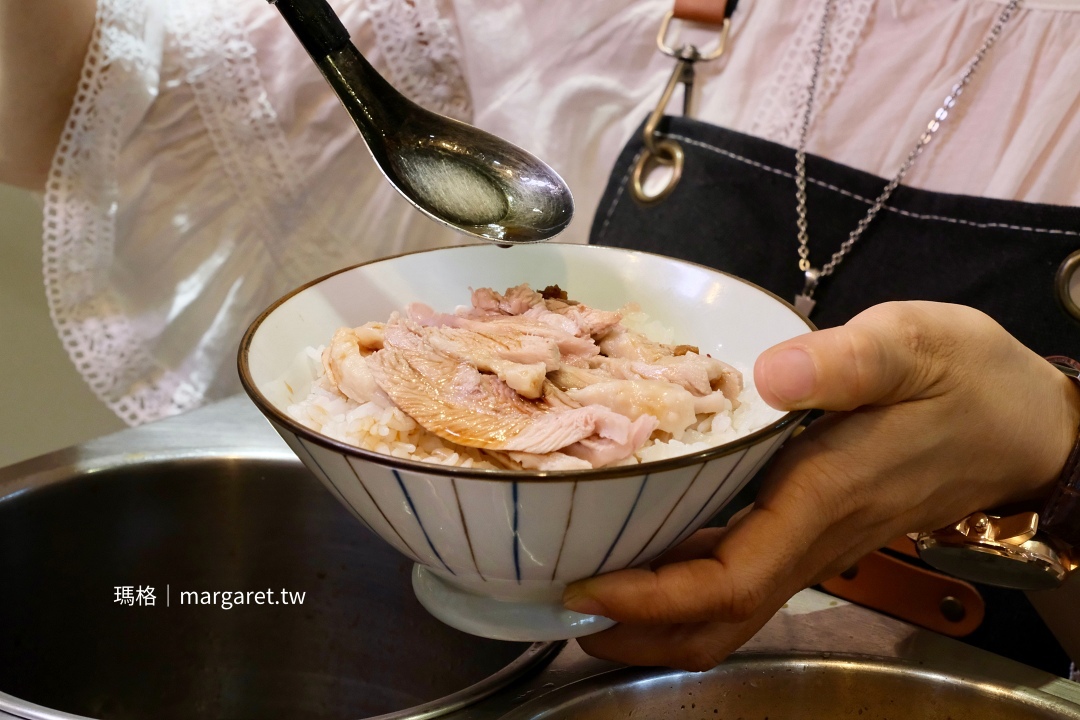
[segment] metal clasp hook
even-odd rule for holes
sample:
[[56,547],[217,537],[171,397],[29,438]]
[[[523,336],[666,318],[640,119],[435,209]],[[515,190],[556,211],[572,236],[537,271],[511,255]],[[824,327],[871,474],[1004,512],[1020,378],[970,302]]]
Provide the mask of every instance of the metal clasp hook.
[[[658,132],[658,127],[676,87],[680,84],[684,84],[684,112],[689,110],[694,71],[692,59],[680,59],[665,88],[657,105],[646,121],[643,131],[644,148],[639,155],[633,169],[631,180],[632,197],[637,201],[644,204],[656,203],[669,196],[681,178],[684,160],[684,154],[681,147],[676,141],[661,137]],[[645,184],[647,176],[659,166],[668,168],[669,175],[664,184],[657,191],[650,193],[646,191]]]
[[[675,11],[669,11],[663,19],[657,37],[657,46],[664,54],[677,58],[676,66],[656,106],[643,127],[643,140],[645,147],[637,159],[632,172],[631,193],[635,200],[643,204],[656,203],[670,195],[681,178],[685,154],[677,142],[659,135],[658,128],[676,87],[683,84],[683,114],[689,118],[693,113],[695,62],[718,59],[726,50],[731,18],[725,18],[720,30],[720,37],[716,46],[704,54],[691,44],[683,44],[676,50],[667,40]],[[651,194],[646,191],[645,184],[647,176],[658,167],[669,168],[670,173],[664,185]]]

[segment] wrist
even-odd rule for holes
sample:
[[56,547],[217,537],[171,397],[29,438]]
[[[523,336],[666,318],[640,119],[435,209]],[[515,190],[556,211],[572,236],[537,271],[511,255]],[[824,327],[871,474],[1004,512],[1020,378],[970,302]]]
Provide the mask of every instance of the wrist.
[[1071,366],[1064,363],[1075,363],[1075,372],[1080,373],[1080,363],[1060,356],[1051,356],[1042,371],[1048,377],[1044,392],[1037,396],[1045,398],[1040,409],[1035,409],[1043,435],[1038,447],[1038,454],[1034,457],[1024,480],[1016,489],[1016,493],[1006,505],[1022,505],[1036,511],[1041,510],[1058,484],[1080,436],[1080,380],[1065,373]]
[[[1040,525],[1043,530],[1071,546],[1080,546],[1080,523],[1077,516],[1080,512],[1080,433],[1074,430],[1072,444],[1067,453],[1060,469],[1045,495],[1046,501],[1040,514]],[[1047,358],[1061,373],[1068,386],[1063,397],[1066,404],[1065,412],[1071,424],[1064,427],[1078,428],[1077,419],[1080,415],[1080,362],[1066,357],[1054,356]]]
[[1043,410],[1039,416],[1050,421],[1044,427],[1043,441],[1034,455],[1026,489],[1032,492],[1028,499],[1038,502],[1038,509],[1014,514],[989,515],[977,511],[952,526],[918,536],[916,543],[921,559],[947,573],[972,581],[1026,590],[1046,590],[1060,586],[1078,565],[1080,546],[1080,390],[1076,378],[1080,377],[1080,363],[1066,358],[1050,357],[1050,364],[1040,368],[1050,384],[1043,385],[1041,379],[1030,387],[1052,391],[1047,397],[1035,392],[1031,400]]

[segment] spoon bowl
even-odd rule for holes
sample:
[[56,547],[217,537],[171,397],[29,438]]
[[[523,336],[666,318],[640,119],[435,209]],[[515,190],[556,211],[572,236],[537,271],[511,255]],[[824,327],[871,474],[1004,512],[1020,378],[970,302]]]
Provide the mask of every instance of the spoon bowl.
[[574,205],[570,190],[560,176],[545,163],[514,144],[465,123],[431,112],[403,96],[372,67],[350,41],[348,33],[325,0],[268,0],[276,6],[314,60],[352,118],[383,175],[415,207],[433,219],[463,233],[502,245],[547,241],[566,228],[572,218]]

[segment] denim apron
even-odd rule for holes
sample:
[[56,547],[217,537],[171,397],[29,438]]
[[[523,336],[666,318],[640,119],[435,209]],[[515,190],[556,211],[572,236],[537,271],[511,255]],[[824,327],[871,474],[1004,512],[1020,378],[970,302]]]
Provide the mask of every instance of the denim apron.
[[[1060,354],[1080,358],[1080,322],[1068,312],[1057,291],[1059,268],[1080,247],[1080,209],[930,192],[900,186],[832,276],[820,281],[811,318],[821,328],[839,325],[866,308],[885,301],[919,299],[966,304],[988,313],[1023,343],[1041,355]],[[797,267],[796,215],[793,149],[690,119],[668,117],[661,122],[659,134],[680,144],[686,156],[681,179],[671,194],[655,204],[639,204],[632,196],[630,184],[633,167],[644,146],[638,132],[618,159],[592,225],[590,242],[663,254],[714,267],[754,282],[789,301],[803,289],[804,274]],[[819,268],[836,252],[888,181],[884,179],[819,157],[807,156],[810,265]],[[985,620],[965,641],[1059,675],[1067,671],[1069,659],[1021,593],[978,585],[987,605]]]

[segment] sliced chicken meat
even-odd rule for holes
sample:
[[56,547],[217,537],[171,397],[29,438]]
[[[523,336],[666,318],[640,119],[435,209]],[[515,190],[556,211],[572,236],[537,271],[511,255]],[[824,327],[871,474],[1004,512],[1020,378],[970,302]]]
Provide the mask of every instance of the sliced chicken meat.
[[568,390],[567,394],[574,400],[584,405],[603,405],[620,414],[635,420],[643,416],[651,416],[656,419],[658,429],[669,433],[678,438],[696,419],[694,396],[684,388],[666,381],[640,379],[636,380],[612,380],[594,383],[584,387]]
[[594,467],[599,467],[616,464],[628,458],[632,453],[625,452],[628,447],[640,448],[648,441],[652,433],[656,428],[656,418],[647,415],[643,415],[632,423],[630,436],[624,441],[620,442],[612,438],[602,437],[589,437],[563,449],[563,452],[586,461]]
[[588,337],[582,338],[551,325],[526,316],[498,316],[480,320],[458,317],[446,324],[498,339],[510,335],[530,335],[554,341],[559,350],[564,361],[569,356],[577,356],[586,360],[601,353],[597,343]]
[[543,303],[544,299],[541,293],[535,291],[525,283],[507,290],[505,294],[501,294],[490,288],[482,288],[472,291],[471,298],[473,307],[462,310],[471,317],[481,317],[489,315],[517,315],[522,314],[532,307]]
[[492,332],[480,333],[455,327],[423,325],[399,318],[391,322],[386,334],[388,344],[396,347],[415,350],[423,343],[450,357],[473,364],[479,371],[493,373],[521,395],[530,399],[540,398],[546,373],[559,367],[560,353],[557,344],[549,338],[510,332],[506,329],[488,328]]
[[510,452],[505,455],[523,469],[547,472],[560,471],[571,471],[589,469],[595,466],[587,460],[560,452],[555,452],[544,454],[539,454],[516,452]]
[[444,439],[470,447],[541,454],[557,451],[592,437],[609,440],[621,447],[626,458],[641,447],[631,445],[640,435],[642,429],[656,420],[633,421],[602,406],[591,406],[559,409],[547,403],[523,398],[497,377],[479,372],[473,365],[447,356],[431,348],[412,350],[387,347],[367,358],[376,380],[398,406],[422,426]]
[[622,326],[618,326],[610,330],[599,342],[600,352],[607,357],[654,363],[662,358],[674,356],[674,350],[672,346],[650,340],[645,335]]
[[592,369],[588,367],[580,367],[569,365],[565,365],[549,373],[547,378],[560,389],[568,391],[573,389],[586,387],[595,383],[608,381],[616,378],[612,374],[601,369]]
[[622,317],[620,312],[598,310],[580,303],[569,301],[557,286],[547,288],[544,292],[536,292],[527,285],[520,285],[508,290],[504,295],[486,287],[472,292],[473,307],[460,309],[458,315],[472,319],[483,319],[495,316],[524,316],[576,336],[584,338],[601,336],[617,325]]
[[735,368],[710,356],[689,352],[685,354],[660,357],[654,362],[615,357],[598,356],[590,359],[590,366],[616,378],[627,379],[656,379],[676,384],[686,389],[696,396],[703,397],[719,391],[731,402],[733,407],[738,407],[738,397],[742,390],[742,374]]
[[329,344],[322,353],[322,360],[325,381],[351,400],[360,403],[381,400],[380,404],[389,406],[389,401],[386,395],[377,384],[365,360],[365,355],[371,355],[370,346],[364,343],[372,339],[366,327],[359,328],[341,328],[336,331]]
[[737,404],[743,381],[738,370],[691,347],[660,344],[621,325],[622,313],[597,310],[569,299],[557,285],[537,292],[524,284],[500,293],[486,287],[472,291],[472,305],[448,314],[419,303],[411,304],[403,314],[394,313],[388,322],[338,330],[323,355],[325,381],[358,403],[377,398],[381,404],[395,404],[427,430],[452,443],[487,451],[498,465],[546,471],[565,471],[628,462],[657,430],[678,440],[704,414],[731,410]]

